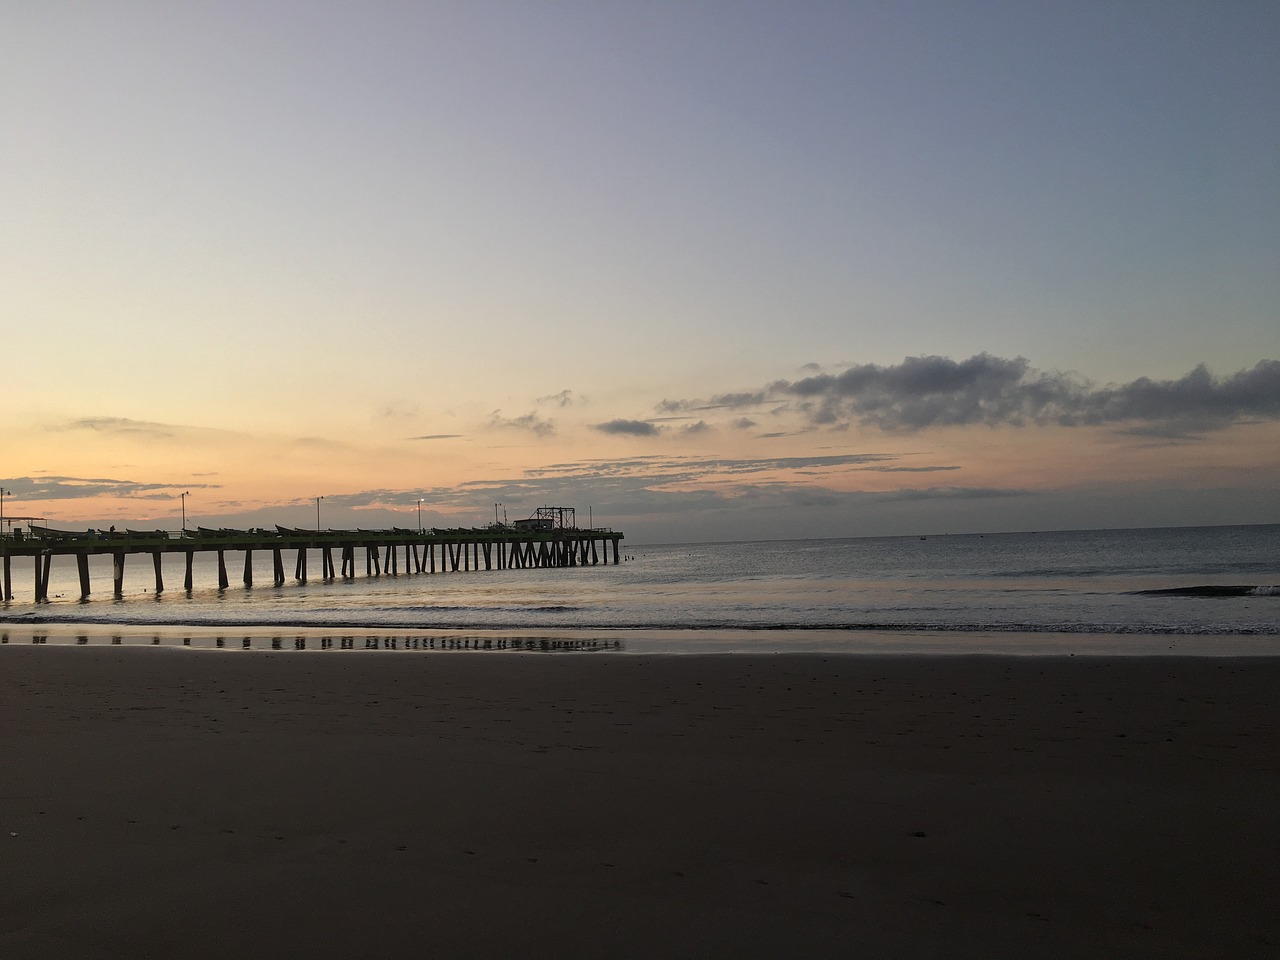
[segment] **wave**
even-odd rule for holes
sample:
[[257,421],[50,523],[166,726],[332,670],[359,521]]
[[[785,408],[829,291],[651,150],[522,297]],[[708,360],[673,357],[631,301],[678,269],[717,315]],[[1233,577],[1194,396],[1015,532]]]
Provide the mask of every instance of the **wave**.
[[1280,586],[1244,585],[1197,585],[1191,586],[1151,589],[1133,591],[1131,595],[1146,596],[1231,597],[1260,596],[1280,596]]

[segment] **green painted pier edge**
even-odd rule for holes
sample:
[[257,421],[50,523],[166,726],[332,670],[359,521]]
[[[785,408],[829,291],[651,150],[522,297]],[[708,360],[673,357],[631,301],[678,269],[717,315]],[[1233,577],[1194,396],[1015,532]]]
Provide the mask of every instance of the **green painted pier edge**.
[[618,565],[621,532],[604,529],[573,529],[534,530],[501,526],[471,529],[311,530],[300,529],[214,530],[202,528],[172,536],[165,532],[52,532],[0,537],[0,556],[3,566],[2,598],[12,602],[12,559],[33,559],[36,603],[46,602],[53,557],[76,557],[82,601],[90,596],[89,556],[112,556],[113,594],[121,598],[126,559],[132,555],[151,555],[157,594],[164,591],[162,556],[169,554],[185,555],[184,590],[193,590],[193,559],[196,552],[217,552],[218,589],[229,587],[226,552],[244,553],[242,581],[246,587],[254,585],[254,552],[271,552],[273,586],[286,583],[285,552],[293,552],[294,579],[302,583],[308,580],[308,553],[318,553],[322,580],[353,579],[356,575],[358,552],[362,552],[366,576],[397,575],[402,556],[405,574],[539,568],[565,568],[611,562]]

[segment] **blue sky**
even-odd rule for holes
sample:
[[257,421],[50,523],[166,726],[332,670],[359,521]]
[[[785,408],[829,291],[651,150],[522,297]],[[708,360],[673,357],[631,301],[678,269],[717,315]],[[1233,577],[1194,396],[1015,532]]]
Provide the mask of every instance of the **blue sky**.
[[[9,367],[3,394],[11,450],[0,483],[41,514],[83,522],[176,515],[176,493],[200,483],[205,516],[283,518],[321,492],[334,499],[334,523],[390,516],[427,495],[441,523],[490,517],[495,496],[523,514],[551,496],[587,506],[644,539],[734,538],[767,511],[772,536],[1277,520],[1280,306],[1280,8],[1268,3],[266,3],[19,4],[0,42],[1,157],[0,294]],[[875,370],[876,395],[829,391],[821,411],[791,386]],[[893,458],[898,472],[866,471],[867,457]]]

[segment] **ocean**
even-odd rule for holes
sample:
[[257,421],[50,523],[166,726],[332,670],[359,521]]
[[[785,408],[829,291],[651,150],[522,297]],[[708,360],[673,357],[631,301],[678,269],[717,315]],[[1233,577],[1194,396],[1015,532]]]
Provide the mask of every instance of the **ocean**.
[[0,608],[0,641],[13,643],[182,645],[203,648],[319,650],[506,650],[676,652],[920,652],[1280,654],[1280,525],[650,545],[622,544],[623,563],[569,568],[418,574],[242,587],[238,582],[241,557],[227,555],[234,586],[218,591],[213,554],[197,555],[192,592],[171,588],[183,578],[181,554],[165,558],[166,591],[157,595],[150,559],[135,556],[126,570],[123,598],[112,598],[109,557],[93,558],[91,570],[95,593],[82,603],[73,559],[54,559],[48,603],[34,604],[27,564],[14,562],[14,600]]

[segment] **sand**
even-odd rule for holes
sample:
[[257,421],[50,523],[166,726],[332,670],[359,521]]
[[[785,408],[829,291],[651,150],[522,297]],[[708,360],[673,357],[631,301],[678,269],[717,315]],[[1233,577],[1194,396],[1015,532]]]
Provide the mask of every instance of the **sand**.
[[804,656],[665,657],[597,654],[253,652],[15,646],[0,648],[0,957],[47,957],[1259,957],[1279,951],[1280,814],[1280,659]]

